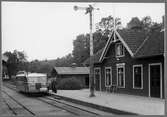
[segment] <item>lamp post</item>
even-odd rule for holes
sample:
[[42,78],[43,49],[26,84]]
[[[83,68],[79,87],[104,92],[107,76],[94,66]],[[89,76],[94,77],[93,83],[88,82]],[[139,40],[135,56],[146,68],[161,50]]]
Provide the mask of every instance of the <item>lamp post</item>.
[[[85,14],[88,14],[89,12],[90,24],[90,72],[89,77],[90,81],[89,79],[90,83],[90,93],[89,97],[94,97],[95,96],[94,91],[94,84],[95,86],[94,81],[94,72],[93,74],[94,70],[94,63],[93,48],[93,41],[92,26],[92,15],[93,11],[95,8],[92,7],[92,5],[87,6],[89,7],[82,7],[74,6],[74,9],[75,11],[80,10],[86,10]],[[96,9],[96,10],[100,10],[98,9]]]

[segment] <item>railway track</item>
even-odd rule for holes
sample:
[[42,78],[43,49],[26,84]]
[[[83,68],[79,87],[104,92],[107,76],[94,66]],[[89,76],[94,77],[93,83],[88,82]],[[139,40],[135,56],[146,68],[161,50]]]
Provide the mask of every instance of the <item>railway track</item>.
[[[35,116],[35,113],[22,104],[14,98],[8,94],[8,93],[3,90],[2,93],[3,91],[3,95],[5,95],[5,99],[3,98],[4,101],[9,108],[12,112],[14,115],[30,115]],[[11,103],[12,101],[12,104],[15,104],[13,105],[12,106],[11,108]],[[5,100],[8,98],[8,101]],[[20,110],[22,111],[17,111]]]
[[[101,115],[92,111],[90,111],[87,109],[80,108],[77,106],[71,105],[73,104],[66,103],[62,101],[59,99],[55,99],[55,94],[54,96],[52,95],[50,96],[45,96],[33,98],[34,99],[39,100],[50,105],[54,107],[59,108],[68,112],[72,114],[72,115],[79,116],[83,115],[86,116],[92,116],[92,117],[96,116],[100,116]],[[17,91],[16,86],[12,85],[14,84],[8,84],[10,83],[6,84],[6,83],[3,85],[10,89],[16,91]]]
[[69,112],[74,114],[75,115],[79,116],[80,115],[95,116],[100,116],[100,115],[94,112],[87,110],[74,106],[73,105],[62,102],[60,100],[52,98],[53,97],[44,97],[40,98],[42,97],[38,98],[42,101],[43,101],[51,105],[53,105],[57,107],[65,110]]

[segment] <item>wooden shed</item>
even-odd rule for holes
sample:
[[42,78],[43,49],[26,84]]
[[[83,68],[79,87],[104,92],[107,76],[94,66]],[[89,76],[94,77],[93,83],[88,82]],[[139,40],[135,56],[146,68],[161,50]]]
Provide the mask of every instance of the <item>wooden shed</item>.
[[80,80],[83,85],[84,86],[88,88],[89,86],[89,67],[79,67],[73,66],[71,67],[54,67],[51,72],[51,76],[55,78],[56,78],[56,79],[58,83],[61,79],[68,78],[75,78],[79,80]]

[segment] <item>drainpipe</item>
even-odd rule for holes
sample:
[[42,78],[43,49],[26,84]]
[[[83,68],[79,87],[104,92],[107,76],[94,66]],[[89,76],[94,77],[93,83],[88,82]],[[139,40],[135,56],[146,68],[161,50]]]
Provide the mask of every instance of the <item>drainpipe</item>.
[[[1,52],[0,56],[1,60],[0,58],[0,110],[4,109],[3,108],[3,105],[2,100],[3,102],[2,97],[2,46],[0,46],[0,54]],[[2,45],[2,31],[0,34],[0,42]],[[1,3],[0,1],[0,5],[1,7]],[[0,29],[1,30],[2,30],[1,26]],[[1,22],[0,24],[2,24]],[[1,19],[1,18],[0,17],[0,19]],[[1,114],[1,113],[0,112],[0,114]]]
[[164,97],[166,101],[165,100],[165,105],[164,112],[165,110],[164,114],[167,115],[167,109],[166,111],[167,107],[167,29],[166,31],[167,27],[167,3],[165,0],[165,15],[164,22],[165,20],[164,25],[165,29],[164,34]]

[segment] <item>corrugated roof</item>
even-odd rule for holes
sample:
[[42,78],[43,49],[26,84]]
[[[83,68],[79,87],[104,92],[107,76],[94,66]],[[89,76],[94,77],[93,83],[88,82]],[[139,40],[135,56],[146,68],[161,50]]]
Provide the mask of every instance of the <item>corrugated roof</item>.
[[54,71],[55,69],[57,73],[60,74],[64,75],[71,74],[89,74],[89,67],[54,67]]

